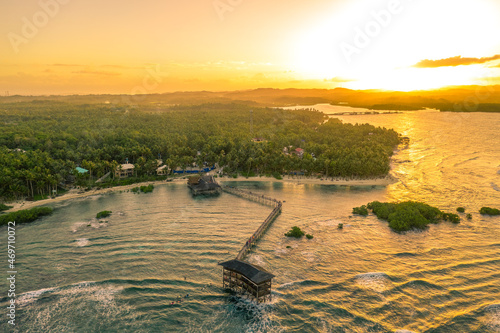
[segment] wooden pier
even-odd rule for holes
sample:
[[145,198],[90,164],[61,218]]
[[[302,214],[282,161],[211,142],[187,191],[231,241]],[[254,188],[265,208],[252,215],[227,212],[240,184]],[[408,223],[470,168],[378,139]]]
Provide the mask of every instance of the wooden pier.
[[246,242],[238,253],[235,259],[218,264],[224,267],[223,272],[223,286],[237,292],[244,293],[255,299],[258,302],[269,299],[271,294],[271,281],[274,276],[263,268],[249,263],[243,260],[248,253],[265,232],[282,210],[282,202],[264,195],[260,195],[247,190],[243,190],[228,186],[222,186],[223,191],[243,198],[273,207],[273,209],[266,219]]
[[260,195],[247,190],[244,190],[229,186],[225,185],[222,185],[222,189],[223,191],[246,199],[252,201],[256,202],[273,207],[278,207],[276,206],[281,205],[281,202],[277,200],[264,195]]
[[261,225],[247,241],[237,255],[236,259],[243,260],[247,253],[251,251],[251,249],[255,244],[263,235],[267,229],[270,225],[281,212],[282,208],[281,202],[278,202],[277,206],[273,210],[270,214]]

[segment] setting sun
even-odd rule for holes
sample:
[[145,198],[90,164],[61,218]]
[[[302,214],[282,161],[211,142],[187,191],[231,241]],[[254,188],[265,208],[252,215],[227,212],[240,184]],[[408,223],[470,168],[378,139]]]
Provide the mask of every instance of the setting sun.
[[[83,3],[58,0],[29,0],[19,6],[4,2],[2,26],[5,38],[0,42],[3,52],[1,65],[0,85],[13,93],[27,94],[108,92],[113,93],[131,93],[141,82],[151,66],[162,68],[157,75],[157,83],[148,93],[188,90],[237,90],[263,87],[280,88],[333,88],[409,90],[438,88],[450,85],[498,84],[500,59],[493,58],[500,53],[500,43],[495,37],[500,28],[500,22],[497,18],[500,5],[492,0],[422,1],[400,0],[313,1],[293,4],[283,0],[270,3],[213,1],[193,6],[179,1],[154,1],[146,7],[114,0],[103,3],[94,0]],[[474,59],[467,62],[433,67],[415,66],[421,62],[451,59],[458,57]]]
[[372,88],[398,90],[432,89],[450,85],[491,84],[483,81],[495,70],[490,69],[485,77],[485,67],[481,65],[421,69],[412,67],[423,59],[445,59],[458,55],[476,57],[500,53],[498,42],[492,39],[495,31],[500,31],[500,21],[496,19],[499,8],[498,4],[488,0],[476,1],[472,7],[470,1],[424,1],[414,2],[408,1],[395,2],[391,9],[391,1],[356,1],[346,5],[303,33],[298,40],[295,51],[294,66],[301,75],[310,79],[345,78],[351,81],[344,86],[360,89],[368,89]]

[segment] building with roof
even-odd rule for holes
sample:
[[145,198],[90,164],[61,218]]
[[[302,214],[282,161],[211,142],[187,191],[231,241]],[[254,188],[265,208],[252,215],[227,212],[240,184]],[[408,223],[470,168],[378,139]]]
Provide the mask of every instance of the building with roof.
[[236,259],[224,262],[218,264],[223,267],[223,287],[240,293],[247,294],[258,302],[265,301],[266,299],[271,297],[271,292],[272,280],[275,276],[259,266],[251,264],[247,262]]
[[194,167],[188,167],[184,168],[178,167],[174,170],[173,171],[174,174],[190,174],[207,173],[214,170],[215,168],[215,166],[210,167],[206,167],[202,168],[196,166]]
[[303,157],[304,153],[304,149],[300,148],[296,148],[293,152],[295,154],[299,157]]
[[215,181],[214,177],[210,175],[202,176],[197,175],[195,176],[190,176],[188,179],[188,184],[187,184],[191,191],[193,195],[206,194],[220,194],[222,191],[221,186]]
[[157,175],[168,175],[170,173],[170,169],[167,165],[163,165],[163,166],[158,167],[156,171],[157,173]]
[[88,173],[88,170],[80,167],[77,167],[75,168],[78,174],[84,174]]
[[125,178],[133,176],[135,167],[133,164],[127,163],[126,164],[122,164],[117,167],[115,171],[115,177],[121,178]]

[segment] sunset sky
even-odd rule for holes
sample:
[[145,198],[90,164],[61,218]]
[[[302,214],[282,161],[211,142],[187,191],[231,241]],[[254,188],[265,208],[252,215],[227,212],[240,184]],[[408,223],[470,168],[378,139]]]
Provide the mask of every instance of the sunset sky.
[[334,88],[408,90],[440,88],[444,86],[500,84],[500,2],[496,0],[203,0],[147,0],[143,1],[119,0],[27,0],[19,1],[5,0],[0,3],[0,95],[7,91],[12,95],[112,93],[153,93],[206,90],[216,91],[249,89],[262,87],[281,88]]

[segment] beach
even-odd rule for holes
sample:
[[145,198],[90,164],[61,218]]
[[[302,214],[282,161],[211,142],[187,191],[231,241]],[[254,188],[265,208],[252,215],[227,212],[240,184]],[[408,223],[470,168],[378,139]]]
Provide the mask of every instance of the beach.
[[[267,177],[263,176],[249,177],[238,176],[237,178],[231,177],[219,177],[215,180],[220,183],[229,182],[272,182],[285,183],[299,185],[325,185],[348,186],[386,186],[398,182],[395,177],[389,175],[381,178],[365,179],[357,179],[351,180],[332,178],[316,178],[302,176],[288,177],[279,180],[273,177]],[[58,197],[35,201],[20,200],[7,204],[14,207],[6,211],[6,213],[27,209],[73,199],[82,198],[90,196],[122,191],[126,191],[136,187],[145,186],[150,184],[157,185],[172,183],[182,183],[187,181],[183,178],[176,178],[168,182],[164,181],[152,181],[101,189],[94,189],[86,191],[74,188],[62,195]]]
[[301,185],[326,185],[349,186],[386,186],[397,182],[397,179],[390,175],[384,177],[369,179],[357,179],[323,178],[299,176],[291,177],[285,176],[283,179],[279,180],[273,177],[248,177],[238,176],[237,178],[229,177],[219,177],[215,179],[219,182],[227,182],[231,181],[244,182],[246,181],[251,182],[277,182]]

